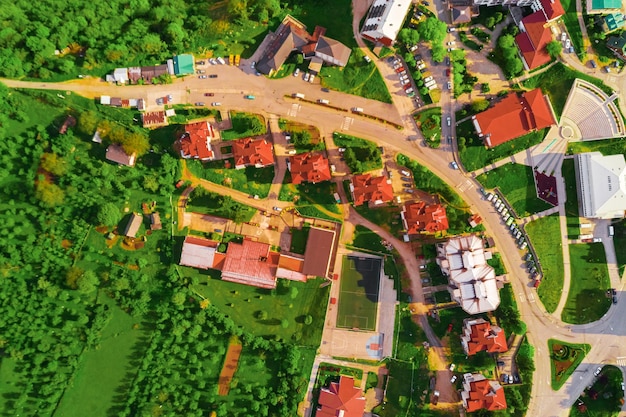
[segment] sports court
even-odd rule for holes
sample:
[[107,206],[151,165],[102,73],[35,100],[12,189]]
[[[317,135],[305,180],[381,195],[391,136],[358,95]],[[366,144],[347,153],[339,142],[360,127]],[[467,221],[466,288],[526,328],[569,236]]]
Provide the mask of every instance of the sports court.
[[379,296],[379,286],[382,260],[375,258],[351,256],[344,256],[342,264],[342,272],[340,282],[336,327],[359,330],[376,331],[376,325]]

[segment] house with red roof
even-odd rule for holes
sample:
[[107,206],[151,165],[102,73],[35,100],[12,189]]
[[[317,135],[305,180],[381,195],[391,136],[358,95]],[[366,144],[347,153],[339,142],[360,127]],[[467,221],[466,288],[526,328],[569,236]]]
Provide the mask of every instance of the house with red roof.
[[319,406],[316,413],[316,417],[362,417],[364,412],[366,401],[360,389],[354,386],[354,380],[352,377],[341,375],[339,382],[332,382],[328,388],[322,388],[319,398]]
[[415,235],[423,232],[430,233],[434,233],[447,230],[449,226],[445,208],[440,204],[427,204],[423,201],[408,203],[404,205],[401,214],[403,225],[407,235]]
[[367,203],[371,207],[380,205],[386,202],[392,201],[393,197],[393,189],[391,184],[391,180],[384,176],[374,177],[370,174],[353,175],[350,185],[350,189],[355,206],[359,206]]
[[264,138],[252,139],[254,138],[244,138],[232,142],[232,150],[235,162],[234,163],[236,169],[241,169],[249,166],[253,166],[257,168],[261,168],[266,166],[273,165],[274,161],[273,145]]
[[211,148],[211,141],[216,137],[213,127],[206,121],[192,123],[186,124],[177,141],[174,146],[179,150],[181,157],[188,159],[199,159],[203,161],[214,159],[214,153]]
[[546,18],[546,22],[552,22],[560,17],[565,14],[565,12],[560,0],[540,0],[541,6]]
[[303,182],[317,183],[331,180],[331,173],[328,160],[320,153],[303,153],[289,157],[288,164],[288,169],[290,170],[293,184],[300,184]]
[[280,254],[276,252],[271,252],[269,244],[260,242],[245,238],[241,244],[233,242],[229,242],[222,270],[222,280],[244,284],[263,288],[272,289],[276,287],[276,274]]
[[542,9],[532,14],[523,18],[520,23],[520,32],[515,38],[516,43],[521,55],[525,70],[531,70],[550,62],[551,58],[547,51],[546,46],[552,39],[551,31],[546,25],[546,17]]
[[497,326],[491,326],[491,323],[481,318],[477,319],[468,318],[464,320],[463,334],[461,336],[461,343],[466,354],[470,356],[482,351],[490,353],[502,353],[507,351],[508,347],[503,329]]
[[485,409],[489,411],[503,410],[507,408],[507,405],[503,388],[498,381],[488,380],[481,374],[474,374],[466,373],[463,377],[463,390],[461,394],[463,405],[467,412],[473,412],[481,409]]
[[490,108],[472,117],[473,124],[477,133],[483,140],[486,146],[491,148],[528,133],[548,127],[556,123],[556,119],[552,110],[548,97],[543,94],[540,88],[521,94],[511,93]]

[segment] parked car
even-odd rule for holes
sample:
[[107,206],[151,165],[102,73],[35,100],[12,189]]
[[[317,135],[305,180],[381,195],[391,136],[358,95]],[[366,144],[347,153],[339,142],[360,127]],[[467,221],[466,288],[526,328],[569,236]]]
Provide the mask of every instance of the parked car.
[[401,180],[409,182],[410,182],[413,180],[409,177],[401,177]]
[[282,208],[278,207],[274,206],[276,207],[273,207],[274,210],[279,212],[282,211]]
[[294,77],[297,77],[299,74],[300,73],[300,69],[298,68],[296,68],[293,74]]
[[219,102],[214,102],[210,104],[213,106],[221,106],[221,103]]
[[504,361],[497,361],[497,365],[498,367],[502,367],[506,365],[505,364]]
[[201,79],[205,79],[208,77],[205,75],[199,75],[198,78]]
[[453,385],[457,380],[458,379],[457,375],[453,375],[450,381]]
[[205,70],[197,70],[196,73],[199,74],[205,74]]
[[214,96],[214,93],[208,92],[203,94],[205,95],[204,96],[210,97]]
[[245,95],[244,98],[244,99],[253,100],[255,99],[255,96],[253,95],[247,94],[249,95]]
[[196,101],[195,106],[205,106],[205,103],[203,102],[197,102]]
[[599,376],[602,370],[602,366],[598,367],[594,372],[594,376]]
[[456,367],[456,364],[452,363],[451,363],[449,367],[450,372],[451,371],[454,371]]
[[458,170],[459,169],[458,164],[454,161],[452,161],[451,164],[452,169]]
[[211,74],[207,77],[214,79],[212,78],[216,78],[219,76],[216,74]]
[[307,82],[309,81],[311,75],[309,74],[311,73],[306,72],[308,73],[305,73],[304,77],[304,81]]

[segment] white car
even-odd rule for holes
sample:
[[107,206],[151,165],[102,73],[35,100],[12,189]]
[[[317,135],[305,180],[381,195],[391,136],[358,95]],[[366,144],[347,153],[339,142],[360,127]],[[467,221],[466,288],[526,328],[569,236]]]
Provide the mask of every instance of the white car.
[[458,375],[453,375],[450,381],[453,385],[455,383],[458,377],[456,376]]
[[407,79],[403,79],[405,80],[400,80],[401,85],[405,85],[410,83],[411,82]]
[[313,83],[315,79],[315,75],[313,74],[311,74],[309,80],[310,83]]
[[449,80],[447,83],[447,86],[448,90],[452,90],[452,84]]
[[308,73],[305,73],[304,77],[304,81],[307,82],[309,81],[311,75],[309,74],[311,73],[306,72]]
[[561,35],[561,41],[565,41],[567,38],[567,34],[566,32],[562,32]]
[[282,211],[282,208],[278,207],[274,206],[276,207],[273,207],[274,210],[278,212]]
[[221,103],[219,102],[212,102],[211,105],[214,106],[221,106]]
[[595,377],[599,376],[602,370],[602,367],[601,366],[597,368],[594,372],[594,376],[597,376]]
[[455,45],[455,41],[451,41],[447,42],[448,47],[449,46],[451,46]]
[[300,69],[298,68],[296,68],[293,74],[294,77],[297,77],[299,74],[300,73]]
[[571,43],[570,39],[567,39],[565,42],[565,49],[569,49],[570,45],[571,47]]
[[456,364],[452,363],[449,367],[450,372],[451,371],[454,371],[455,367],[456,369]]

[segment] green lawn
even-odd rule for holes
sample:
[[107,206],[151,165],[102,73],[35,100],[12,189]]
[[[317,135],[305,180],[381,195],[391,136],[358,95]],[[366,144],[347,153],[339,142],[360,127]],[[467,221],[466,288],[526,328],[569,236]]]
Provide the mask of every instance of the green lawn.
[[290,229],[292,237],[291,245],[290,250],[291,252],[300,254],[304,254],[306,246],[306,244],[310,229],[310,224],[306,223],[301,229],[294,228]]
[[361,225],[356,225],[355,232],[353,238],[352,245],[357,248],[361,248],[372,251],[385,253],[389,253],[389,251],[386,247],[382,245],[380,236],[371,230]]
[[510,163],[497,168],[475,178],[486,188],[491,189],[498,187],[506,199],[515,211],[518,217],[525,217],[532,214],[546,210],[552,207],[551,205],[542,200],[537,197],[534,181],[533,169],[525,165]]
[[606,292],[610,287],[610,282],[603,243],[569,244],[571,271],[571,284],[566,303],[562,313],[562,320],[567,323],[578,324],[590,323],[599,319],[607,312],[611,305],[611,298],[606,296]]
[[[623,380],[623,375],[621,369],[613,365],[608,365],[603,367],[601,374],[594,382],[592,386],[586,389],[571,408],[570,417],[617,417],[620,413],[624,396],[624,392],[621,387]],[[576,404],[583,402],[585,409],[581,411]]]
[[506,269],[502,261],[501,255],[498,253],[494,253],[491,259],[487,260],[487,263],[494,268],[496,275],[502,275],[506,274]]
[[[180,267],[180,273],[186,277],[195,277],[200,279],[202,283],[192,286],[193,291],[206,298],[223,313],[227,315],[236,323],[247,331],[257,336],[270,337],[277,336],[286,341],[297,341],[299,345],[311,346],[315,347],[319,346],[328,297],[329,286],[322,288],[323,279],[315,279],[309,280],[305,283],[280,279],[276,290],[266,290],[258,288],[220,280],[215,277],[214,271],[200,271],[192,268]],[[313,321],[311,325],[305,325],[304,320],[307,315],[312,315]],[[290,325],[286,328],[282,327],[280,322],[286,318]],[[297,289],[297,296],[292,298],[292,287]],[[262,320],[259,312],[265,312],[268,316]]]
[[202,187],[197,187],[190,196],[187,207],[187,211],[201,213],[224,218],[239,222],[245,222],[250,220],[257,211],[252,207],[243,205],[237,202],[228,196],[222,196],[218,194],[206,191],[198,194]]
[[569,343],[553,339],[548,339],[548,348],[551,360],[551,383],[552,389],[556,391],[562,387],[578,366],[583,360],[585,356],[591,349],[591,345],[587,344],[581,344]]
[[315,184],[305,183],[297,185],[291,184],[291,176],[287,174],[283,182],[279,195],[279,200],[294,202],[298,212],[304,216],[318,217],[336,221],[341,220],[340,209],[333,196],[336,191],[336,184],[329,181]]
[[267,127],[266,122],[263,116],[256,114],[241,112],[231,111],[230,116],[232,123],[232,129],[223,131],[221,133],[222,140],[226,141],[258,135],[267,134]]
[[332,66],[323,66],[320,74],[322,86],[335,90],[387,103],[392,103],[391,96],[384,81],[377,68],[373,62],[368,63],[364,61],[362,51],[357,48],[353,48],[348,64],[344,67]]
[[363,260],[353,257],[344,256],[342,266],[340,282],[340,291],[337,310],[337,327],[348,328],[355,328],[374,331],[376,327],[380,274],[382,264],[380,259],[369,259]]
[[227,160],[221,160],[204,163],[197,160],[191,160],[185,161],[190,172],[196,176],[207,180],[217,184],[222,185],[253,195],[258,195],[260,199],[268,196],[274,176],[274,165],[261,168],[256,168],[252,166],[241,169],[225,168],[224,165],[225,161],[229,161],[232,168],[235,161],[231,158]]
[[559,302],[563,287],[564,271],[561,238],[560,221],[558,215],[551,215],[533,221],[527,224],[526,231],[536,252],[543,271],[543,278],[538,289],[538,295],[546,310],[550,313],[554,312]]
[[[526,80],[522,83],[525,88],[532,89],[541,87],[543,92],[549,96],[553,109],[559,119],[572,86],[575,78],[580,78],[595,85],[610,96],[612,93],[612,89],[606,85],[600,80],[588,75],[574,70],[559,62],[547,70]],[[575,0],[570,0],[574,6],[575,8]],[[578,27],[578,21],[575,26]]]
[[626,220],[621,220],[621,221],[613,223],[614,231],[613,243],[615,248],[619,273],[621,278],[624,272],[626,265],[626,250],[617,250],[619,249],[626,248]]
[[574,154],[597,151],[602,153],[604,155],[626,154],[626,140],[623,138],[615,138],[609,139],[591,141],[569,142],[567,153],[570,154]]
[[351,0],[318,0],[314,2],[290,2],[295,3],[292,7],[290,13],[299,20],[306,25],[308,30],[312,33],[316,25],[327,28],[327,35],[332,38],[340,41],[349,47],[357,46],[352,30],[352,26],[346,23],[346,18],[351,19],[352,13]]
[[441,140],[441,134],[442,112],[440,107],[434,107],[414,114],[413,116],[418,127],[421,131],[426,140],[427,144],[431,147],[435,148],[439,147]]
[[471,118],[457,125],[457,132],[460,160],[465,169],[470,172],[486,166],[501,159],[508,157],[518,152],[529,148],[541,142],[546,134],[547,129],[532,132],[492,148],[487,148],[476,133]]
[[576,187],[575,166],[573,159],[564,159],[562,166],[562,174],[566,187],[566,199],[565,207],[567,219],[567,231],[569,239],[576,239],[580,234],[580,227],[578,199],[577,191]]
[[581,31],[576,8],[576,0],[562,0],[561,3],[566,13],[562,17],[570,37],[572,45],[577,54],[581,54],[583,52],[583,36]]
[[382,227],[387,230],[395,236],[399,235],[403,227],[400,215],[400,208],[396,206],[387,206],[372,208],[371,209],[366,205],[362,205],[354,208],[357,212],[359,214],[368,220]]
[[346,148],[344,155],[345,160],[352,173],[362,173],[382,168],[381,152],[376,143],[356,137],[336,132],[333,132],[333,140],[336,146]]
[[105,417],[109,415],[108,410],[115,402],[114,397],[133,379],[139,365],[138,361],[147,347],[150,333],[144,326],[141,319],[131,317],[116,305],[114,300],[105,295],[100,295],[101,301],[111,309],[112,315],[111,320],[102,332],[101,342],[98,349],[84,352],[81,358],[80,364],[73,378],[73,382],[65,392],[54,415],[61,417],[80,417],[84,416]]

